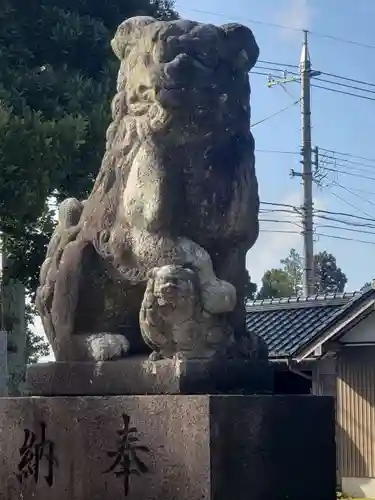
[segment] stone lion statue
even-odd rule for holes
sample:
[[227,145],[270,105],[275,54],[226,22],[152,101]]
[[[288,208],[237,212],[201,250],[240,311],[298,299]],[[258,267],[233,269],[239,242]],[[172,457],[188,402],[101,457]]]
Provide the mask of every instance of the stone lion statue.
[[57,360],[102,360],[143,353],[148,351],[140,330],[139,314],[146,289],[159,274],[149,278],[150,270],[166,266],[188,266],[197,277],[204,308],[222,324],[223,332],[230,328],[235,343],[240,346],[245,338],[244,304],[245,256],[258,237],[258,189],[254,164],[254,141],[250,131],[249,72],[256,62],[259,51],[252,32],[244,26],[233,24],[217,27],[184,20],[164,22],[147,17],[136,17],[122,22],[113,38],[112,47],[120,62],[116,93],[112,105],[113,120],[108,129],[104,157],[91,195],[83,202],[70,198],[60,205],[59,222],[53,235],[41,271],[36,303]]
[[[153,269],[149,274],[149,279],[140,312],[140,323],[142,335],[146,343],[152,350],[150,359],[155,360],[177,356],[187,358],[211,358],[216,355],[227,353],[234,343],[233,331],[228,325],[223,325],[216,314],[226,311],[225,300],[220,307],[219,302],[226,296],[219,291],[215,311],[207,311],[199,277],[196,272],[184,266],[166,265]],[[234,298],[235,290],[228,287],[227,294],[234,294],[229,300]]]

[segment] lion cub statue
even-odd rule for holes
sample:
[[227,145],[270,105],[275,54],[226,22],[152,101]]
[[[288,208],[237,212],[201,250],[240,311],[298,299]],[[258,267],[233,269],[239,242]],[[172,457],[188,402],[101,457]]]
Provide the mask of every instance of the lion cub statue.
[[255,337],[245,331],[244,297],[246,253],[258,238],[258,187],[255,173],[254,142],[250,129],[250,87],[248,74],[258,58],[259,50],[251,30],[241,25],[232,24],[219,27],[182,20],[164,22],[147,17],[134,17],[120,24],[112,42],[112,48],[120,63],[117,82],[117,91],[112,104],[112,121],[107,131],[104,157],[92,192],[84,203],[72,198],[61,203],[58,224],[50,242],[41,271],[36,303],[57,361],[109,360],[152,351],[152,359],[182,355],[188,357],[212,357],[218,352],[235,352],[246,357],[260,354]]

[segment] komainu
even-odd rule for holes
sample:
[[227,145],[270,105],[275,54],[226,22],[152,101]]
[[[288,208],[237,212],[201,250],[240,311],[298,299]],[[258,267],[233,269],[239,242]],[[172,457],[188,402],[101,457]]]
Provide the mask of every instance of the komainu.
[[[120,62],[116,93],[112,105],[112,121],[107,131],[104,157],[93,189],[87,200],[66,199],[60,206],[58,224],[52,237],[40,275],[40,285],[37,292],[37,306],[57,360],[103,360],[143,353],[150,347],[160,356],[172,356],[182,350],[193,352],[194,348],[177,327],[181,318],[178,311],[199,311],[190,313],[200,321],[196,332],[189,326],[191,342],[197,342],[197,332],[212,337],[198,343],[200,353],[213,352],[215,341],[245,354],[257,348],[245,331],[244,304],[245,256],[258,237],[258,190],[254,162],[254,140],[250,131],[249,72],[256,62],[259,50],[251,30],[233,23],[219,27],[183,20],[164,22],[146,17],[135,17],[120,24],[111,45]],[[162,318],[162,323],[168,325],[169,337],[153,323],[150,318]],[[207,321],[207,332],[201,321]]]

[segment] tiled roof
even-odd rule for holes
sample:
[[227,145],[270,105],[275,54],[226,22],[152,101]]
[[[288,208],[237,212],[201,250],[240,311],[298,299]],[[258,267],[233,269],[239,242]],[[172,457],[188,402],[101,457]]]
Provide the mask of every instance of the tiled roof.
[[341,318],[342,314],[358,302],[365,298],[369,293],[374,293],[373,288],[362,292],[336,294],[303,298],[269,299],[247,303],[247,314],[246,318],[247,328],[263,338],[268,345],[270,358],[289,358],[299,349],[310,343],[319,333],[325,325],[329,325],[337,319]]

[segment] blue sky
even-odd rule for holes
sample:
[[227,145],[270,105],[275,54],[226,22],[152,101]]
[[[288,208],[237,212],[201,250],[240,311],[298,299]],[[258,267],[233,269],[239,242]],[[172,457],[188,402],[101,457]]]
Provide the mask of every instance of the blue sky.
[[[176,0],[177,9],[182,17],[217,24],[236,21],[248,25],[253,31],[260,47],[260,59],[287,64],[298,64],[301,50],[302,33],[296,30],[282,29],[252,22],[252,20],[311,30],[309,46],[313,69],[368,82],[375,82],[375,50],[318,36],[320,34],[357,41],[363,44],[375,45],[373,34],[373,22],[375,18],[375,2],[370,0],[280,0],[255,1],[233,0],[229,3],[222,0]],[[312,145],[369,158],[375,158],[373,129],[375,102],[343,95],[315,88],[312,94]],[[373,180],[346,174],[331,174],[323,181],[325,188],[315,189],[315,206],[319,209],[375,218],[375,162],[366,167],[345,163],[337,169],[369,177]],[[256,156],[261,200],[296,205],[301,203],[301,179],[288,177],[290,169],[299,170],[299,155],[263,153],[259,151]],[[327,250],[335,255],[338,263],[348,276],[347,291],[355,290],[374,277],[373,253],[375,245],[320,237],[315,244],[315,251]],[[278,150],[298,152],[300,147],[300,121],[299,104],[253,128],[257,150]],[[302,252],[302,240],[299,234],[267,232],[262,231],[256,245],[248,254],[248,269],[257,282],[267,268],[276,267],[292,246]],[[299,98],[299,84],[291,83],[285,87],[288,93],[281,86],[268,88],[266,76],[252,75],[251,79],[252,89],[252,123],[256,122],[290,105]],[[375,235],[318,227],[321,233],[375,242]],[[299,230],[290,224],[261,223],[262,230]],[[293,217],[279,213],[267,217],[277,219]],[[336,223],[321,220],[316,223],[332,225]],[[375,93],[366,95],[375,98]],[[354,191],[357,196],[344,189]]]
[[[223,0],[176,0],[177,9],[182,17],[208,23],[219,24],[237,21],[252,27],[260,48],[260,59],[287,64],[299,64],[303,34],[297,31],[281,29],[251,22],[251,20],[285,25],[335,37],[353,40],[364,44],[375,45],[373,34],[373,22],[375,18],[375,0],[369,0],[251,0],[231,0],[230,4]],[[332,150],[375,159],[374,120],[375,102],[355,98],[313,88],[312,103],[313,145]],[[327,188],[315,190],[315,205],[318,209],[355,214],[359,216],[375,218],[375,161],[373,169],[349,163],[345,170],[366,175],[374,180],[340,174],[325,181]],[[375,83],[375,50],[333,40],[312,34],[309,38],[310,55],[314,69],[342,76]],[[289,178],[289,169],[299,170],[299,155],[261,153],[257,152],[257,169],[261,200],[300,206],[302,193],[299,178]],[[347,292],[358,289],[365,283],[375,277],[373,258],[375,246],[358,242],[320,238],[315,245],[315,251],[327,250],[335,255],[338,263],[348,276]],[[299,106],[298,104],[253,128],[257,150],[278,150],[298,152],[300,148],[300,119]],[[291,246],[302,252],[302,242],[300,234],[262,232],[256,244],[248,255],[247,264],[254,281],[259,282],[265,270],[279,265],[279,260],[287,255]],[[251,78],[252,90],[252,123],[257,122],[290,105],[299,98],[299,85],[291,83],[286,87],[288,94],[281,87],[267,88],[267,77],[254,74]],[[267,217],[288,220],[284,223],[261,223],[261,230],[294,230],[290,216],[278,213]],[[322,232],[339,236],[375,242],[375,235],[364,234],[318,228]],[[334,179],[345,188],[355,191],[363,200],[337,186],[330,185]],[[36,332],[41,332],[41,325],[38,317],[35,327]]]

